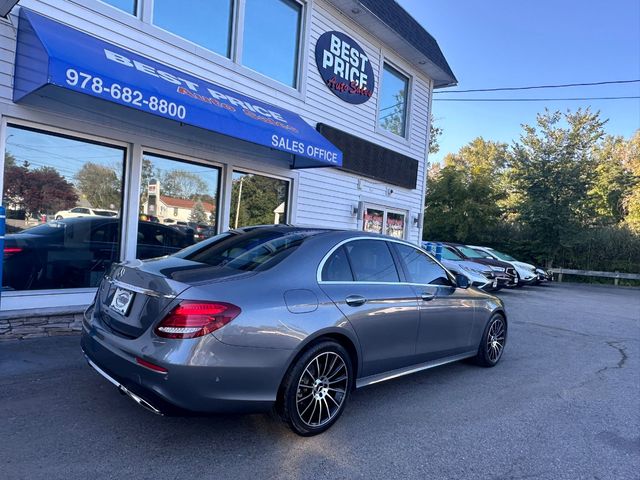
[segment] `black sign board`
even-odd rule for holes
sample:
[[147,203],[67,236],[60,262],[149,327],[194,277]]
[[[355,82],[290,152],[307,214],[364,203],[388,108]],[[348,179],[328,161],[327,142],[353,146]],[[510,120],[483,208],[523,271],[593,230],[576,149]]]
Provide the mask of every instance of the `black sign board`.
[[327,86],[333,93],[346,102],[353,104],[361,104],[367,101],[373,94],[375,86],[375,78],[373,69],[367,55],[357,42],[343,33],[335,31],[330,31],[321,35],[317,41],[315,51],[316,62],[320,75]]

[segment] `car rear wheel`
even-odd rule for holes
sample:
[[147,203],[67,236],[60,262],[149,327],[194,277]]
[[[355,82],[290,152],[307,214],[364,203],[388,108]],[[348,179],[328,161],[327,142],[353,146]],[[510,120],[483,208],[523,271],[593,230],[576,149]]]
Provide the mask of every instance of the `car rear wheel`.
[[506,344],[507,334],[507,322],[504,316],[498,313],[492,316],[486,327],[481,340],[476,357],[474,359],[476,364],[485,367],[493,367],[500,361]]
[[312,436],[323,432],[332,426],[344,411],[353,383],[353,369],[349,353],[339,344],[332,341],[324,341],[309,348],[290,368],[284,380],[279,408],[282,418],[294,432],[302,436]]
[[57,220],[61,220],[64,218],[60,215],[58,215],[54,218]]

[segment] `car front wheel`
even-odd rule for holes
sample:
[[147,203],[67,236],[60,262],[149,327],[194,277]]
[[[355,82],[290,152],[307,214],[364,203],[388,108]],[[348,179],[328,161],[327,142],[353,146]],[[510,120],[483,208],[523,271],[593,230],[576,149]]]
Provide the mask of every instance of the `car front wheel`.
[[340,344],[332,341],[324,341],[309,348],[290,368],[284,380],[279,409],[283,419],[294,432],[302,436],[312,436],[323,432],[332,426],[344,411],[354,381],[353,376],[353,368],[349,354]]

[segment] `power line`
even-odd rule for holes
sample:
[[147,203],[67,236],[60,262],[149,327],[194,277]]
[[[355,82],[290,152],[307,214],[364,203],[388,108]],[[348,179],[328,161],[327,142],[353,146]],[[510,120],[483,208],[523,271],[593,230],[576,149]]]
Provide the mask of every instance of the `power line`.
[[482,89],[452,90],[442,90],[434,91],[434,94],[437,94],[481,92],[510,91],[539,89],[562,88],[584,86],[596,86],[601,85],[622,84],[639,83],[640,79],[632,79],[630,80],[621,80],[597,82],[581,83],[559,84],[513,87],[501,87]]
[[579,101],[602,100],[613,100],[636,99],[640,99],[640,96],[612,96],[610,97],[579,97],[557,98],[499,98],[494,99],[482,98],[434,98],[433,101],[448,102],[537,102],[544,101],[548,102],[555,101]]

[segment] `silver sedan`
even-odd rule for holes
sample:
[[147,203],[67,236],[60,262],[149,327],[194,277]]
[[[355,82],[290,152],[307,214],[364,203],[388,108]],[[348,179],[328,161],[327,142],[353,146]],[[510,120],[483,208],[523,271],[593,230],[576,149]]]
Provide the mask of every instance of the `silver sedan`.
[[114,265],[100,285],[93,305],[86,310],[81,344],[87,360],[94,369],[139,404],[158,414],[184,410],[207,412],[276,410],[296,433],[310,436],[328,429],[342,414],[352,390],[461,359],[471,359],[481,366],[492,367],[500,361],[507,337],[507,320],[501,300],[469,286],[465,277],[456,278],[423,250],[407,242],[383,236],[358,232],[276,226],[261,226],[226,232],[167,257]]

